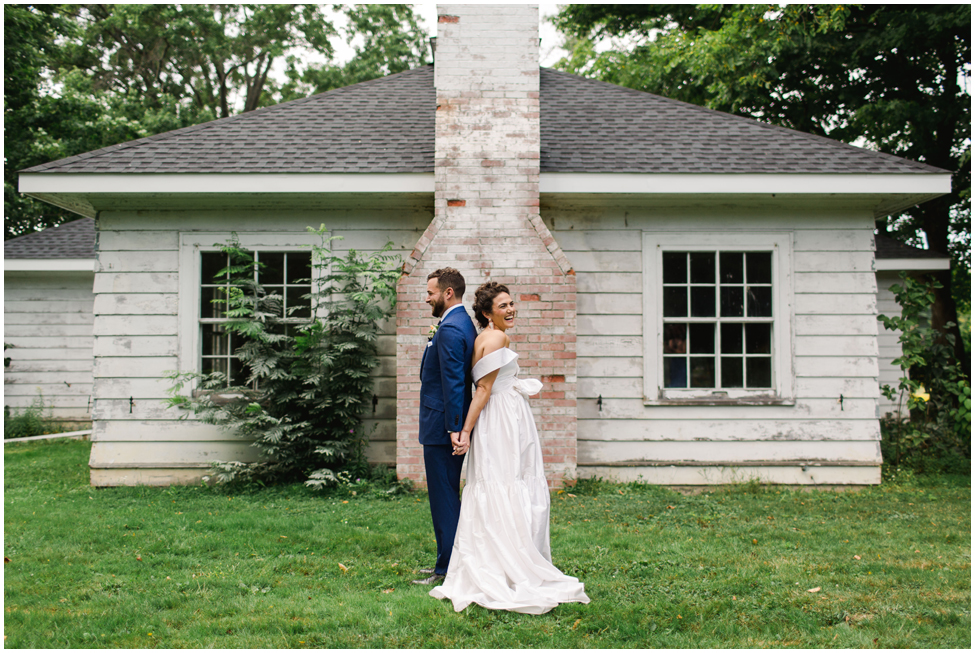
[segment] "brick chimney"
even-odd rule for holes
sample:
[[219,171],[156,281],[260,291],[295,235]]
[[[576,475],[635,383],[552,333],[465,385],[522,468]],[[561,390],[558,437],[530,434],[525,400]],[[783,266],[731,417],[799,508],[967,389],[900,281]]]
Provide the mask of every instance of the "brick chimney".
[[541,395],[530,399],[540,436],[550,487],[576,475],[576,281],[573,269],[539,216],[539,46],[537,5],[438,5],[438,34],[436,42],[435,81],[437,92],[434,219],[404,265],[398,293],[397,324],[397,471],[400,477],[424,484],[422,448],[418,441],[419,367],[428,329],[435,321],[424,301],[427,273],[446,265],[460,269],[468,283],[464,303],[470,314],[475,289],[488,279],[509,285],[518,310],[516,325],[509,333],[523,375],[538,378],[544,383]]

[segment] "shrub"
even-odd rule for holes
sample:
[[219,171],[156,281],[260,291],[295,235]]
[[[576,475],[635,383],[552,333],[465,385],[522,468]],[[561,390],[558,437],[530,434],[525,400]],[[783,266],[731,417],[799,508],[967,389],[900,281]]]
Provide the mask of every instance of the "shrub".
[[6,406],[4,412],[4,439],[22,438],[53,433],[60,431],[59,425],[51,421],[50,413],[46,417],[43,396],[40,392],[30,405],[18,413]]
[[[381,322],[393,315],[399,269],[388,243],[382,251],[366,256],[351,249],[344,258],[333,253],[331,243],[336,237],[325,236],[324,227],[316,232],[322,237],[322,245],[312,247],[312,266],[318,273],[304,307],[291,307],[291,313],[310,312],[316,319],[297,325],[282,314],[282,296],[268,292],[255,281],[255,259],[233,239],[221,249],[230,256],[230,266],[217,275],[230,274],[229,296],[213,301],[223,303],[231,320],[225,326],[245,342],[234,352],[243,364],[247,377],[245,385],[233,385],[224,373],[173,375],[170,404],[189,409],[203,422],[215,424],[250,440],[261,452],[261,462],[214,461],[214,471],[219,481],[290,482],[301,480],[313,488],[337,484],[351,476],[368,474],[362,446],[368,434],[362,433],[361,416],[373,398],[371,370],[378,364],[377,337],[381,332]],[[189,395],[179,394],[188,380],[197,382],[197,390]]]
[[882,439],[882,452],[886,461],[895,465],[905,465],[917,471],[952,471],[969,466],[971,438],[971,395],[970,382],[953,356],[953,336],[931,328],[923,317],[934,301],[934,290],[941,287],[937,281],[922,281],[900,273],[903,284],[890,287],[902,309],[901,317],[878,316],[885,328],[902,332],[899,339],[903,354],[893,361],[904,371],[898,387],[882,386],[882,392],[890,400],[907,408],[908,416],[888,415],[881,421]]

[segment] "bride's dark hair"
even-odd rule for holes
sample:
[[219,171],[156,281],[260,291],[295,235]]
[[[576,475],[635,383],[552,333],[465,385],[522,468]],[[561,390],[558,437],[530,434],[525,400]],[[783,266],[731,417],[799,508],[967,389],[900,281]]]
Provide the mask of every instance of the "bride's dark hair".
[[482,329],[487,327],[489,320],[483,313],[491,313],[493,309],[493,303],[496,296],[502,293],[510,294],[508,287],[502,284],[495,282],[486,282],[479,287],[476,291],[473,306],[475,318]]

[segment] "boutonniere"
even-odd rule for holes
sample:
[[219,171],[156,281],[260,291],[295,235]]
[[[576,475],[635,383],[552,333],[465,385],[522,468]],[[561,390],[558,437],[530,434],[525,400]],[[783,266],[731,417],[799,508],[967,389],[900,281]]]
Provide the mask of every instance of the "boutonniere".
[[435,335],[439,328],[439,324],[435,324],[437,325],[431,325],[428,332],[428,341],[432,341]]

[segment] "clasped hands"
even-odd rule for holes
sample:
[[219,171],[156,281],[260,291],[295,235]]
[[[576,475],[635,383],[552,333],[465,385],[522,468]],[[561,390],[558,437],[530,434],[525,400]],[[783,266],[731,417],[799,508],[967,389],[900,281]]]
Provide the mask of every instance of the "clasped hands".
[[451,432],[450,436],[453,448],[453,455],[464,455],[469,450],[470,444],[470,434],[465,431],[459,432]]

